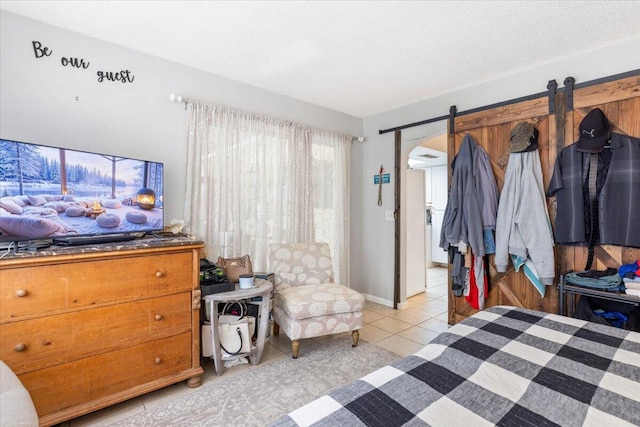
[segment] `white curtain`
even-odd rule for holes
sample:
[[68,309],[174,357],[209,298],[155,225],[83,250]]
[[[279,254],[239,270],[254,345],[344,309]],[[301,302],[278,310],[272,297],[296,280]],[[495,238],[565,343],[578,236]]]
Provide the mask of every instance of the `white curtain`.
[[316,241],[326,241],[330,244],[337,282],[348,286],[350,266],[349,261],[350,212],[349,173],[351,146],[351,137],[330,132],[316,130],[312,132],[313,169],[312,167],[313,184],[314,230]]
[[337,282],[348,285],[349,193],[348,170],[351,140],[349,136],[314,129],[293,123],[260,116],[219,106],[192,101],[188,105],[187,182],[187,197],[185,210],[188,232],[206,243],[208,257],[214,261],[220,256],[228,258],[249,254],[255,271],[266,271],[267,265],[266,255],[268,244],[286,242],[325,241],[331,246]]

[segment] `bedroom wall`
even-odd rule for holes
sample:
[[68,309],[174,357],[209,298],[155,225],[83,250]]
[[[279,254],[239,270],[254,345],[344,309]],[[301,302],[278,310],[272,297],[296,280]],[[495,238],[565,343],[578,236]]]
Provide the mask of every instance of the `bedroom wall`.
[[[640,38],[634,38],[596,50],[578,53],[574,56],[553,61],[532,69],[508,76],[501,76],[492,81],[446,94],[364,119],[363,132],[366,140],[363,146],[360,184],[361,202],[360,212],[352,211],[352,217],[361,218],[361,251],[352,255],[352,284],[362,284],[359,289],[379,302],[393,305],[394,223],[385,221],[384,212],[394,207],[393,183],[396,178],[393,174],[394,154],[394,133],[379,134],[379,130],[449,114],[449,107],[456,104],[458,112],[545,91],[548,81],[555,79],[561,88],[567,76],[573,76],[578,83],[629,71],[640,68],[640,57],[634,53],[640,51]],[[405,165],[408,154],[419,142],[442,133],[443,121],[402,131],[402,148],[403,158],[400,165]],[[383,186],[383,205],[377,206],[377,186],[373,185],[373,177],[380,165],[384,163],[386,171],[391,172],[391,185]],[[401,276],[401,302],[406,298],[406,278]],[[401,167],[402,180],[406,180],[406,168]],[[354,270],[358,265],[362,266],[360,271]]]
[[[394,223],[384,221],[384,210],[393,209],[393,133],[379,135],[378,130],[447,114],[452,104],[464,110],[546,90],[547,81],[555,78],[560,86],[566,76],[573,76],[579,82],[640,68],[640,58],[631,54],[640,48],[640,37],[590,52],[584,52],[509,76],[500,76],[495,80],[362,119],[340,113],[118,46],[45,24],[0,10],[0,138],[18,140],[148,159],[165,163],[167,209],[164,219],[183,218],[186,161],[185,132],[186,113],[183,105],[169,102],[168,95],[174,93],[205,101],[353,135],[364,135],[366,141],[352,144],[351,179],[351,285],[375,301],[391,305],[393,298]],[[403,131],[403,162],[418,142],[442,134],[443,123],[435,123]],[[96,70],[118,71],[129,69],[135,77],[134,83],[97,82]],[[383,206],[377,207],[377,187],[373,185],[373,178],[381,163],[391,175],[392,185],[383,185]],[[85,70],[62,66],[59,59],[63,57],[83,58],[92,64]],[[50,57],[36,59],[32,46],[34,39],[55,51]]]
[[[186,112],[183,104],[169,102],[170,93],[321,128],[353,135],[362,135],[361,119],[210,74],[155,57],[2,11],[0,17],[0,138],[127,156],[164,162],[166,178],[165,195],[166,204],[165,221],[184,217],[186,150]],[[99,81],[96,72],[130,70],[135,81],[128,83]],[[61,66],[62,57],[82,59],[90,64],[88,69]],[[32,41],[38,41],[54,52],[49,56],[35,57]]]

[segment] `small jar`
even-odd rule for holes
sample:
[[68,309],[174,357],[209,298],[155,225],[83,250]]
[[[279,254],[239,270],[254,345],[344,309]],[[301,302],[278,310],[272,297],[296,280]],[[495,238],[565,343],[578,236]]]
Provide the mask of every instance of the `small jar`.
[[249,289],[253,288],[254,284],[254,276],[251,274],[242,274],[240,275],[239,276],[239,288],[242,289]]

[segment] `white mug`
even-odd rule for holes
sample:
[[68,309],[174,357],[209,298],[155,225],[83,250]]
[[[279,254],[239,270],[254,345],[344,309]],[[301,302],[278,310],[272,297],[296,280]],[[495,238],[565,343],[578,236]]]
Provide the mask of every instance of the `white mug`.
[[251,274],[242,274],[240,275],[239,276],[239,288],[242,289],[249,289],[253,287],[254,281],[254,276]]

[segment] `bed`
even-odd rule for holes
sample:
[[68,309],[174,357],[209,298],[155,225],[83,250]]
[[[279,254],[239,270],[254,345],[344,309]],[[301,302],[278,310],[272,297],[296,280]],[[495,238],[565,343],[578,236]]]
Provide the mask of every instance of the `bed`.
[[640,425],[640,333],[547,313],[504,306],[496,306],[477,313],[442,333],[417,353],[398,360],[356,381],[319,398],[276,420],[273,426],[417,426],[422,425],[471,427],[497,425],[506,426],[615,426]]

